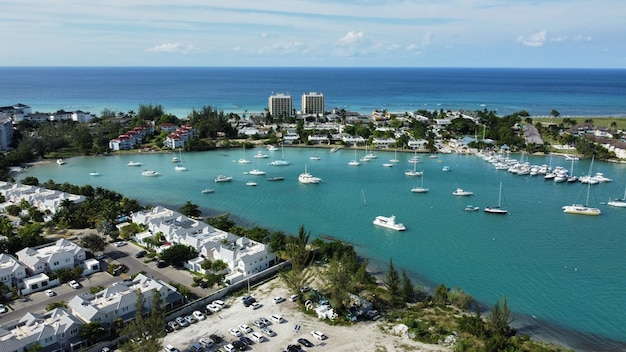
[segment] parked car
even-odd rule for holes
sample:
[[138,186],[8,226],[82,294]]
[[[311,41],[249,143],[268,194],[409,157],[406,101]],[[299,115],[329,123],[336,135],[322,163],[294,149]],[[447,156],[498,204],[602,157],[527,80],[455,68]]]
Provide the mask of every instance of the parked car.
[[313,347],[314,345],[314,344],[305,338],[299,338],[297,341],[297,342],[306,347]]
[[281,296],[276,296],[278,297],[274,297],[273,300],[275,304],[278,304],[285,301],[285,300],[286,299]]
[[256,302],[256,299],[253,297],[249,296],[243,300],[242,301],[245,307],[249,307],[251,305]]
[[164,260],[161,260],[157,261],[157,265],[156,263],[157,268],[163,268],[168,266],[167,262],[163,261]]
[[181,328],[181,327],[174,319],[173,321],[169,321],[167,325],[171,327],[172,329],[177,330]]
[[174,320],[182,327],[186,327],[189,326],[189,323],[181,316],[182,317],[178,317]]
[[124,273],[127,273],[129,271],[129,267],[127,265],[123,264],[121,264],[119,268],[120,271]]
[[165,346],[164,351],[169,352],[181,352],[177,348],[172,346],[172,345],[169,344]]
[[312,336],[320,340],[324,340],[328,338],[327,336],[320,331],[314,330],[316,331],[312,331],[311,334]]
[[188,315],[184,317],[185,321],[186,321],[190,324],[196,323],[196,321],[192,315]]
[[229,344],[224,345],[223,348],[225,352],[232,352],[236,350],[234,346],[234,345],[229,343]]
[[210,338],[208,338],[204,337],[199,340],[200,346],[201,344],[204,348],[209,349],[213,347],[214,343]]
[[230,334],[236,337],[238,337],[242,336],[240,331],[238,329],[234,328],[230,328],[228,331]]
[[288,345],[287,350],[289,352],[303,352],[303,349],[298,345]]
[[117,241],[119,242],[115,242],[115,246],[117,247],[121,247],[127,245],[127,242],[125,241]]
[[0,304],[0,313],[4,313],[8,312],[8,307],[5,305],[4,304]]
[[258,302],[254,302],[253,304],[252,302],[251,308],[255,310],[261,308],[262,306],[263,305]]
[[243,333],[251,333],[253,330],[246,324],[241,324],[238,326],[240,331]]
[[174,332],[175,330],[170,324],[166,324],[165,326],[165,330],[166,334],[169,333]]
[[98,260],[102,260],[107,256],[103,253],[100,253],[98,254],[94,257]]
[[292,294],[289,298],[290,301],[293,302],[297,301],[297,300],[299,296],[295,294],[293,296]]
[[217,343],[215,344],[222,342],[223,339],[218,335],[214,334],[211,334],[209,337],[213,343]]
[[205,314],[200,311],[197,310],[192,313],[192,314],[195,319],[200,320],[205,320],[206,318]]
[[204,289],[208,288],[209,286],[208,282],[203,280],[204,281],[200,281],[199,286]]
[[266,326],[266,324],[264,324],[260,319],[256,319],[253,321],[253,325],[257,326],[258,328],[262,328]]
[[246,336],[243,336],[239,338],[239,340],[247,345],[252,345],[254,343],[251,339]]
[[56,296],[56,293],[50,289],[48,289],[44,291],[47,296],[50,297]]
[[260,317],[259,319],[263,324],[267,326],[268,325],[270,325],[270,321],[267,319],[263,317]]
[[81,286],[76,280],[72,280],[68,282],[68,285],[74,289],[79,289]]
[[236,340],[232,342],[232,345],[239,351],[244,351],[247,349],[247,345],[243,342],[239,340]]
[[253,332],[250,336],[255,342],[260,343],[264,341],[265,339],[266,338],[262,335],[256,332]]
[[191,351],[196,352],[204,352],[204,348],[198,343],[192,343],[190,346]]
[[147,255],[147,251],[143,250],[140,251],[135,254],[135,258],[142,258],[146,256]]
[[270,317],[271,320],[279,324],[285,322],[284,318],[280,315],[276,314],[272,314]]
[[215,313],[220,311],[221,310],[220,306],[213,304],[209,304],[208,306],[207,304],[207,309],[212,312]]
[[265,334],[271,337],[275,336],[276,334],[271,328],[267,327],[261,329]]
[[211,303],[217,305],[223,308],[225,306],[225,302],[221,300],[215,300]]
[[301,288],[300,291],[301,292],[303,293],[306,292],[310,291],[312,289],[308,286],[305,286]]

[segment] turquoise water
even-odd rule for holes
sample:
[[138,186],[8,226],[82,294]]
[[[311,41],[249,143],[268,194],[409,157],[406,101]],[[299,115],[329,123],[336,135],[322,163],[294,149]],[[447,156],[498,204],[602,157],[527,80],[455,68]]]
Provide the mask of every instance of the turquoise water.
[[[476,156],[448,154],[433,160],[424,154],[417,170],[424,170],[424,187],[431,188],[427,194],[410,193],[410,189],[421,184],[421,178],[404,176],[404,171],[413,167],[407,161],[413,154],[398,153],[399,163],[390,169],[381,165],[393,157],[393,152],[376,152],[379,158],[356,167],[347,166],[355,153],[347,148],[331,155],[325,150],[286,148],[284,157],[293,164],[284,168],[265,165],[280,156],[280,152],[268,152],[270,159],[253,159],[254,150],[248,151],[249,165],[235,163],[242,155],[241,150],[182,153],[188,172],[176,172],[170,158],[178,154],[141,154],[120,156],[71,158],[62,167],[54,163],[30,168],[19,177],[34,176],[42,182],[49,180],[110,188],[147,204],[162,204],[177,209],[187,201],[199,204],[208,216],[227,212],[241,224],[296,233],[302,223],[314,236],[328,235],[353,243],[358,252],[370,259],[375,270],[385,270],[389,257],[417,281],[431,288],[441,283],[453,288],[459,286],[489,307],[505,295],[510,306],[518,316],[513,324],[523,331],[571,340],[569,346],[582,350],[603,346],[603,350],[619,349],[612,346],[610,340],[626,342],[623,327],[626,323],[623,307],[626,300],[624,281],[626,238],[624,234],[625,209],[612,208],[603,204],[610,198],[622,197],[626,183],[626,165],[594,162],[593,172],[601,172],[615,181],[591,186],[590,205],[601,207],[602,216],[590,217],[563,214],[562,205],[585,202],[586,187],[581,184],[557,184],[539,177],[519,176],[496,170]],[[497,205],[500,181],[503,185],[503,202],[511,215],[499,216],[463,211],[467,203],[482,207]],[[375,227],[371,223],[376,215],[393,215],[408,228],[402,233]],[[529,157],[531,163],[559,165],[569,168],[571,162],[556,157]],[[300,185],[296,178],[305,169],[324,180],[318,185]],[[582,160],[575,163],[575,175],[587,174],[591,161]],[[456,197],[451,194],[458,187],[475,192],[474,198]],[[233,182],[216,184],[212,181],[219,173],[234,176]],[[141,177],[143,169],[154,169],[163,175],[157,178]],[[267,176],[252,176],[244,173],[257,167],[268,172]],[[142,167],[126,167],[129,160],[144,162]],[[283,176],[285,181],[266,182],[268,176]],[[215,188],[215,194],[201,194],[204,188]],[[256,180],[258,187],[245,186],[247,180]],[[94,170],[103,174],[97,178],[87,175]],[[451,166],[452,172],[440,171],[444,165]],[[312,155],[320,156],[321,160],[309,160]]]

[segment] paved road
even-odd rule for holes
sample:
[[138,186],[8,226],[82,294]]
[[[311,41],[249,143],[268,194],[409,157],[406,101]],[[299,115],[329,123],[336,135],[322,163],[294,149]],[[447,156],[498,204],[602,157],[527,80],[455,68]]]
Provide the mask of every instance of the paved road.
[[191,274],[184,270],[180,270],[172,267],[160,268],[156,268],[156,262],[144,263],[145,258],[135,258],[135,254],[143,249],[131,243],[121,247],[116,247],[110,243],[105,250],[106,258],[101,262],[105,268],[107,261],[115,260],[130,267],[128,273],[115,277],[105,272],[99,272],[91,275],[80,280],[82,287],[78,289],[74,289],[65,284],[51,288],[57,295],[53,297],[48,297],[43,291],[32,294],[23,299],[19,299],[10,303],[9,305],[11,309],[8,313],[0,314],[0,325],[16,319],[20,319],[28,312],[43,312],[49,303],[61,301],[69,302],[74,296],[79,294],[88,293],[90,287],[97,286],[107,287],[114,283],[129,277],[129,275],[142,271],[148,276],[168,282],[172,281],[184,284],[200,297],[207,295],[211,291],[197,287],[190,287],[193,282],[193,278]]

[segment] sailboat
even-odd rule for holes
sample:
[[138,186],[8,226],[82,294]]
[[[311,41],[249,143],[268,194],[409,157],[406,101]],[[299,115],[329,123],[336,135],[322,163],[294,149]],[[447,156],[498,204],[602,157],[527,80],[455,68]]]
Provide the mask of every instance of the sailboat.
[[281,143],[281,159],[272,161],[267,165],[276,166],[287,166],[291,163],[285,160],[284,159],[284,143]]
[[321,178],[317,177],[314,176],[307,171],[307,167],[305,164],[305,169],[304,173],[301,173],[298,178],[299,182],[305,184],[317,184],[321,182]]
[[419,187],[415,187],[411,189],[411,192],[416,193],[426,193],[430,190],[428,188],[424,188],[424,178],[422,175],[422,179],[421,186]]
[[[588,205],[591,182],[587,182],[587,190],[586,201],[584,205],[575,203],[571,205],[563,206],[562,208],[565,213],[580,215],[586,215],[597,216],[601,214],[600,208],[589,207]],[[591,167],[590,165],[589,175],[591,175],[591,170],[593,163],[594,159],[592,157]]]
[[363,157],[359,158],[360,161],[367,162],[371,160],[373,159],[370,156],[371,152],[369,155],[368,153],[368,148],[366,144],[365,149],[365,155]]
[[394,158],[389,160],[391,163],[397,163],[400,161],[397,158],[397,149],[398,148],[394,149]]
[[347,164],[350,166],[359,166],[360,164],[357,160],[357,155],[356,151],[357,151],[355,147],[354,153],[355,151],[355,156],[353,160],[352,160]]
[[182,163],[182,151],[183,150],[179,149],[179,153],[180,157],[178,164],[175,166],[175,170],[178,171],[187,171],[187,169]]
[[608,201],[607,204],[608,205],[615,207],[626,208],[626,189],[625,187],[624,195],[622,199],[617,199]]
[[259,169],[258,163],[259,165],[258,158],[257,160],[257,167],[254,169],[248,172],[248,174],[258,176],[267,174],[266,173],[266,172]]
[[238,160],[238,163],[243,164],[247,164],[251,162],[245,158],[245,143],[242,143],[243,155],[243,157]]
[[418,172],[416,171],[416,167],[417,163],[413,163],[414,167],[413,170],[406,170],[405,173],[406,176],[420,176],[424,173],[422,171]]
[[502,188],[502,183],[500,183],[500,188],[497,207],[485,207],[484,210],[485,213],[497,214],[504,215],[508,213],[509,212],[505,209],[501,208]]

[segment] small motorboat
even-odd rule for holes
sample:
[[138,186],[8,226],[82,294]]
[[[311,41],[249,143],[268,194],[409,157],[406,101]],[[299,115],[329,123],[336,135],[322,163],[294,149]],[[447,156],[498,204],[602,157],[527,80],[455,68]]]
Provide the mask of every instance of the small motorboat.
[[479,207],[478,206],[468,205],[463,209],[466,211],[478,211],[479,209]]
[[205,189],[201,191],[203,192],[201,193],[206,194],[213,193],[216,191],[213,189]]

